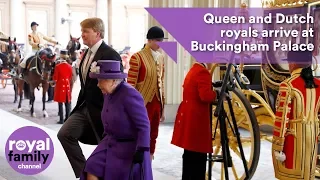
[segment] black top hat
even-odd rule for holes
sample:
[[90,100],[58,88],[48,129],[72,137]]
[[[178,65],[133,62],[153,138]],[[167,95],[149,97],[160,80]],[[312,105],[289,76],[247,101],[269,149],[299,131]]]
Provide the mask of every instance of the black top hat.
[[60,55],[68,55],[68,50],[60,50]]
[[288,61],[288,63],[293,63],[309,65],[312,64],[312,60],[313,56],[312,55],[312,51],[310,51],[306,50],[306,51],[299,50],[297,51],[289,51],[287,55],[287,59],[283,59],[283,61]]
[[32,22],[31,25],[31,27],[35,25],[39,26],[39,24],[35,22]]
[[158,26],[155,26],[151,27],[148,31],[147,35],[147,39],[166,39],[168,38],[164,38],[164,34],[163,30],[159,27]]

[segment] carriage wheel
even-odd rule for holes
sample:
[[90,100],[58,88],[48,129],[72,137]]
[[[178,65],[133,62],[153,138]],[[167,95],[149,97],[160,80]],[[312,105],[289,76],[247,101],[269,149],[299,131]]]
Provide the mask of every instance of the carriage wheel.
[[[245,178],[245,171],[243,163],[241,157],[236,137],[233,132],[233,127],[232,120],[229,109],[227,101],[224,102],[224,107],[228,117],[229,121],[226,122],[227,126],[227,132],[229,141],[229,145],[230,153],[232,159],[233,165],[231,169],[229,167],[228,172],[230,179],[247,179],[251,179],[256,170],[258,164],[260,152],[260,133],[258,124],[253,110],[249,102],[244,95],[240,90],[236,88],[230,92],[232,100],[231,101],[233,108],[236,120],[239,130],[244,153],[248,168],[250,176],[249,178]],[[213,116],[213,123],[212,127],[213,131],[213,137],[215,133],[215,140],[213,140],[213,155],[221,155],[221,151],[222,149],[220,141],[220,132],[219,125],[215,131],[217,119]],[[218,179],[224,179],[224,170],[223,163],[217,162],[212,162],[212,174],[213,178]],[[215,107],[213,107],[213,112],[214,114]]]
[[6,88],[7,84],[7,79],[1,79],[1,84],[3,88]]

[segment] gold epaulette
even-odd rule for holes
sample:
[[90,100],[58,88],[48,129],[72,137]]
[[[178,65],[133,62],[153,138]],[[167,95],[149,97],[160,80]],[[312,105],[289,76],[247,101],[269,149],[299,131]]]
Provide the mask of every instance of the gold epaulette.
[[135,86],[137,82],[139,73],[140,66],[141,64],[139,56],[136,52],[135,54],[131,56],[129,63],[130,67],[128,74],[127,82],[132,85]]

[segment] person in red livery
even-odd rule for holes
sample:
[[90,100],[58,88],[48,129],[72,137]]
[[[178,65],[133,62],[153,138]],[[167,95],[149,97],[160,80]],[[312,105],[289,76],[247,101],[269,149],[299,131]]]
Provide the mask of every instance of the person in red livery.
[[176,116],[172,140],[171,143],[184,149],[182,175],[182,180],[205,180],[206,168],[207,153],[212,153],[212,137],[210,121],[210,113],[209,109],[212,102],[216,100],[217,92],[212,87],[212,78],[209,72],[210,64],[198,63],[197,61],[191,68],[185,78],[183,86],[183,100],[180,105]]
[[72,71],[72,67],[66,60],[68,57],[68,51],[66,50],[61,50],[60,53],[60,60],[59,64],[56,65],[54,71],[53,79],[56,83],[54,93],[54,102],[58,102],[59,108],[59,113],[60,119],[58,123],[62,125],[64,121],[63,116],[63,104],[65,104],[66,113],[65,115],[65,119],[69,118],[71,107],[71,91]]
[[313,56],[311,51],[305,51],[299,50],[297,51],[289,51],[285,60],[288,61],[291,77],[280,83],[279,90],[276,102],[276,110],[273,130],[272,151],[272,155],[275,177],[276,178],[282,180],[311,180],[315,179],[315,173],[318,147],[317,145],[320,131],[318,114],[320,109],[320,80],[313,76],[312,63]]

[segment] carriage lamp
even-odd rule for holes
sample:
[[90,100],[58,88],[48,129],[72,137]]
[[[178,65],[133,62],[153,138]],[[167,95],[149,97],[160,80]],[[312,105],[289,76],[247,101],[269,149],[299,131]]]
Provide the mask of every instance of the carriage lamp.
[[65,24],[63,23],[68,22],[70,23],[74,20],[70,17],[64,18],[62,16],[61,20],[61,24]]
[[68,16],[69,17],[64,18],[63,16],[61,19],[61,24],[64,24],[66,22],[70,23],[74,20],[73,19],[71,16],[71,12],[69,9]]

